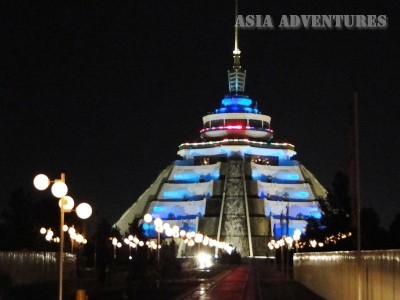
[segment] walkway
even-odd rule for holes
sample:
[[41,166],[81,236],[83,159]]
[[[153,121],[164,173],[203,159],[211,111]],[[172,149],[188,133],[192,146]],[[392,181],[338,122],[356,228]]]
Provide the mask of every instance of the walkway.
[[303,299],[312,300],[321,300],[322,298],[316,295],[305,287],[291,279],[290,276],[280,271],[278,267],[268,263],[263,259],[251,259],[246,261],[234,268],[206,282],[200,284],[194,289],[175,300],[202,299],[233,300],[251,299],[251,300],[274,299],[294,299],[299,300]]
[[[232,265],[217,275],[208,279],[200,279],[190,278],[161,282],[157,287],[155,283],[145,285],[134,294],[132,288],[126,284],[126,272],[116,273],[107,285],[99,285],[97,281],[80,279],[74,283],[70,282],[64,282],[64,300],[75,300],[75,291],[81,288],[86,290],[89,300],[116,300],[145,299],[174,300],[207,299],[226,300],[242,300],[249,299],[253,300],[272,299],[320,300],[322,299],[300,284],[296,282],[283,272],[281,272],[279,266],[267,263],[265,259],[244,259],[240,265]],[[17,287],[9,291],[3,298],[0,290],[0,298],[7,300],[52,300],[57,297],[58,283],[44,284]]]

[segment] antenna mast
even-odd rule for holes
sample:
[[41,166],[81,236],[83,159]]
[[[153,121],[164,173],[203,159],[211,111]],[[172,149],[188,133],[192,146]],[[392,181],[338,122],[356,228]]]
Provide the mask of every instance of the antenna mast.
[[240,51],[238,47],[238,26],[237,22],[238,16],[238,0],[236,0],[235,3],[235,27],[235,48],[233,52],[233,54],[240,54]]
[[245,84],[246,71],[241,69],[240,62],[240,54],[241,52],[238,47],[238,21],[237,23],[238,17],[238,0],[235,0],[235,26],[234,24],[235,30],[234,43],[233,60],[234,62],[232,70],[228,71],[228,77],[229,91],[233,94],[238,94],[244,92]]

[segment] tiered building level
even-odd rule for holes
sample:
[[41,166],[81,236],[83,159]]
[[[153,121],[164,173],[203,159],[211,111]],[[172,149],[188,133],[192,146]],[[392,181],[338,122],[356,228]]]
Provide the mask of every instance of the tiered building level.
[[[182,158],[162,171],[156,180],[123,215],[116,224],[124,232],[135,218],[141,218],[147,213],[186,230],[197,231],[212,238],[230,243],[244,256],[262,256],[266,254],[268,240],[286,235],[293,235],[294,229],[305,229],[308,217],[321,218],[318,200],[326,198],[326,191],[311,173],[304,166],[294,159],[296,153],[292,144],[271,142],[273,135],[270,116],[262,114],[251,98],[244,94],[246,73],[240,66],[240,52],[238,48],[236,27],[235,34],[234,66],[228,73],[229,93],[222,99],[221,104],[214,112],[203,117],[203,127],[200,131],[200,136],[205,141],[198,143],[185,143],[180,145],[178,153]],[[157,236],[151,225],[145,232],[150,236]],[[179,256],[184,249],[181,246]]]

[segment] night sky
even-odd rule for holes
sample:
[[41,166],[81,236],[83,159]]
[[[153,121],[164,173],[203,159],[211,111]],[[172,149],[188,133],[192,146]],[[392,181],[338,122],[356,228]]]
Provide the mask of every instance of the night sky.
[[[0,136],[1,146],[0,181],[0,209],[9,199],[12,190],[21,187],[37,196],[44,195],[33,190],[32,179],[36,173],[46,173],[53,179],[65,172],[70,195],[78,202],[87,201],[96,209],[96,214],[114,223],[156,178],[160,171],[176,159],[179,143],[199,141],[203,115],[217,108],[227,91],[227,71],[232,65],[234,10],[234,1],[181,1],[4,1],[0,2],[1,41],[0,45]],[[325,187],[329,187],[337,170],[346,171],[348,145],[349,105],[355,91],[359,94],[361,195],[364,205],[375,207],[385,227],[391,222],[395,213],[400,212],[398,189],[400,180],[399,157],[400,146],[399,137],[399,23],[400,7],[397,1],[308,1],[242,1],[239,6],[239,14],[271,15],[275,24],[274,30],[239,30],[239,41],[242,65],[247,71],[246,92],[256,102],[263,113],[271,116],[276,142],[289,142],[295,145],[299,160],[316,176]],[[385,30],[282,30],[278,28],[280,16],[290,14],[368,14],[389,16],[389,27]]]

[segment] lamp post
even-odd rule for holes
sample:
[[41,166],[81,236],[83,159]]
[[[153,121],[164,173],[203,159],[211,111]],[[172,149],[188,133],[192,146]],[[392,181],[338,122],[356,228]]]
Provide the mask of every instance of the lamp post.
[[132,248],[136,248],[136,244],[133,241],[134,237],[131,235],[128,236],[128,237],[124,239],[125,244],[127,244],[129,252],[129,257],[128,255],[129,260],[132,260],[133,259],[132,254],[131,248],[132,250]]
[[149,237],[149,231],[150,223],[152,222],[153,218],[151,214],[145,214],[143,218],[145,223],[146,223],[146,233],[148,239]]
[[74,247],[74,242],[76,231],[74,227],[72,225],[68,230],[69,236],[70,234],[71,246],[71,253],[73,253]]
[[160,235],[162,231],[163,233],[163,222],[161,218],[156,218],[154,221],[155,229],[157,232],[157,263],[159,263],[160,259]]
[[54,232],[53,232],[50,227],[48,230],[43,227],[40,229],[40,233],[45,236],[46,241],[50,242],[54,242],[58,243],[60,242],[60,238],[58,237],[52,237],[54,236]]
[[287,236],[286,235],[285,240],[287,247],[286,264],[286,268],[285,273],[289,275],[290,277],[290,270],[289,272],[290,263],[291,251],[293,243],[293,238],[291,236]]
[[298,253],[298,249],[299,245],[298,243],[301,237],[301,231],[300,229],[296,229],[294,232],[293,239],[295,242],[296,253]]
[[115,238],[112,238],[113,252],[113,260],[115,266],[116,258],[116,249],[118,242],[117,238],[113,237]]
[[[62,300],[63,282],[63,263],[64,233],[64,214],[72,211],[74,206],[74,202],[71,197],[66,195],[68,191],[68,187],[65,183],[65,174],[61,172],[60,179],[56,179],[52,181],[44,174],[40,174],[35,177],[33,182],[36,189],[41,190],[46,190],[52,182],[51,190],[52,194],[57,198],[59,198],[60,216],[60,238],[59,261],[59,300]],[[76,213],[81,219],[85,219],[89,218],[92,213],[92,209],[89,204],[83,203],[78,205],[76,209]]]
[[286,192],[285,192],[282,197],[282,199],[285,203],[286,201],[286,215],[285,219],[286,223],[286,231],[285,235],[288,236],[289,236],[289,194]]
[[197,232],[194,237],[194,242],[198,244],[198,252],[200,252],[201,243],[203,242],[203,235],[201,233]]

